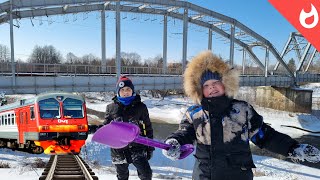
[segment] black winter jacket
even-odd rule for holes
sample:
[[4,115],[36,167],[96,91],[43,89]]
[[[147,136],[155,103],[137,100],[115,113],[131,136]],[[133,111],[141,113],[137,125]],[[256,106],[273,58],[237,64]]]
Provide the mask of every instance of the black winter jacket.
[[192,144],[196,141],[195,164],[193,174],[193,180],[222,180],[226,179],[249,180],[253,179],[251,168],[255,168],[249,144],[249,140],[261,148],[265,148],[273,152],[281,154],[286,156],[291,147],[298,143],[288,136],[278,132],[263,122],[263,117],[258,114],[251,105],[246,102],[228,98],[224,96],[219,98],[203,98],[201,105],[192,106],[186,112],[178,130],[167,138],[176,138],[181,145],[186,144]]
[[[114,102],[108,105],[107,104],[104,125],[108,124],[112,121],[128,122],[133,123],[139,126],[141,131],[140,135],[153,139],[153,130],[151,122],[149,116],[148,110],[145,104],[141,100],[140,96],[136,94],[136,98],[129,105],[125,106],[118,101],[117,97],[113,98]],[[154,147],[150,147],[135,143],[130,143],[129,145],[123,148],[119,149],[115,149],[111,148],[112,163],[116,164],[129,163],[132,161],[126,158],[135,154],[139,154],[149,152],[154,150]]]

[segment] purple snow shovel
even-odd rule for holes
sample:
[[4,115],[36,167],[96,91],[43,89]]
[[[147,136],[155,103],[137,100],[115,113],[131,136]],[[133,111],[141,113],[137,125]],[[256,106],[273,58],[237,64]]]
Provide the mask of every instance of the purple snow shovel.
[[[145,145],[159,148],[163,149],[168,150],[170,149],[171,145],[158,141],[144,137],[140,136],[140,128],[134,124],[130,123],[120,122],[114,122],[114,121],[109,124],[104,126],[96,131],[91,140],[99,143],[104,144],[116,149],[122,148],[126,146],[130,143],[133,142]],[[192,144],[187,144],[182,146],[181,145],[180,151],[181,149],[181,153],[179,159],[182,159],[186,157],[193,152],[194,148]]]

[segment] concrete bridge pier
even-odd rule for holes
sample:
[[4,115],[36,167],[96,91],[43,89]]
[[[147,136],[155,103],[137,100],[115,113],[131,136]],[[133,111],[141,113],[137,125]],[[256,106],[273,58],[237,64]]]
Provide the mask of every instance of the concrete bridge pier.
[[256,104],[260,106],[274,109],[293,112],[310,113],[312,112],[312,90],[308,89],[293,88],[289,87],[289,88],[280,87],[260,86],[261,87],[257,87],[256,96]]

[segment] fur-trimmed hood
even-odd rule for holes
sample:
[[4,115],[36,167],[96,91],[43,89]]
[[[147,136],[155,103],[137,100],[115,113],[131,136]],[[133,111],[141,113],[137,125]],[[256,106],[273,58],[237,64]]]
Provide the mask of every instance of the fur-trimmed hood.
[[191,62],[188,64],[183,76],[184,80],[184,91],[195,103],[200,104],[203,97],[201,81],[201,77],[203,73],[207,70],[214,72],[218,72],[222,77],[222,82],[225,87],[225,94],[229,97],[233,97],[237,94],[239,87],[239,73],[235,69],[231,69],[228,64],[227,64],[217,56],[213,55],[211,51],[204,51],[199,54],[193,58]]

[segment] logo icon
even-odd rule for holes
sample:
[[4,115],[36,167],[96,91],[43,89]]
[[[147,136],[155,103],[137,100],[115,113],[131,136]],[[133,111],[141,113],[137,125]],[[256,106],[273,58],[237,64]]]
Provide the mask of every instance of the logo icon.
[[[305,28],[309,29],[313,28],[318,24],[319,18],[317,10],[314,6],[315,5],[311,4],[311,11],[308,13],[304,11],[304,9],[301,10],[299,20],[301,25]],[[314,19],[312,23],[311,24],[307,24],[306,21],[307,18],[311,18],[313,15]]]
[[68,124],[68,120],[66,120],[58,119],[58,123],[64,123]]

